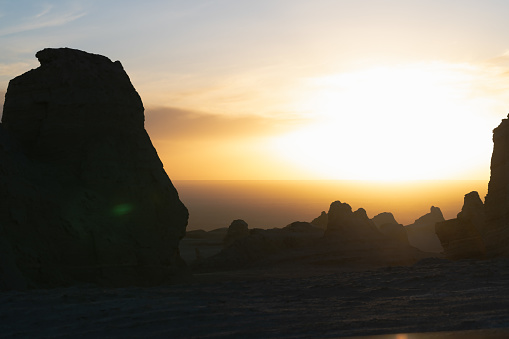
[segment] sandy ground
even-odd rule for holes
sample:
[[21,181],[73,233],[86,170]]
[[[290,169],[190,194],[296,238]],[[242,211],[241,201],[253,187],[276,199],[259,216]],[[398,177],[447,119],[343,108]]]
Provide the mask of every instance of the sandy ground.
[[371,270],[346,272],[332,268],[301,271],[297,269],[262,269],[194,275],[191,280],[172,285],[147,288],[134,287],[113,289],[88,286],[43,290],[1,292],[0,297],[0,337],[5,338],[258,338],[327,338],[395,333],[509,328],[509,260],[450,262],[438,259],[427,259],[417,264],[407,267],[388,267]]

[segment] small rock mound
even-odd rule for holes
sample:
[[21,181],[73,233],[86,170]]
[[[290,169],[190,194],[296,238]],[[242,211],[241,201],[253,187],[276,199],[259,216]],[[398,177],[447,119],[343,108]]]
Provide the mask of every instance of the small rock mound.
[[248,236],[249,234],[248,224],[243,220],[241,219],[237,219],[232,222],[228,228],[227,233],[223,241],[224,247],[228,247],[233,243],[238,240]]

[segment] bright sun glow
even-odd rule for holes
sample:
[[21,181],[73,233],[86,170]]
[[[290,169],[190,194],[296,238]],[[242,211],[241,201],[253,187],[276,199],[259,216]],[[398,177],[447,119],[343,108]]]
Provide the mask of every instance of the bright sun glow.
[[476,70],[466,65],[432,64],[386,68],[382,67],[310,79],[311,88],[306,96],[298,102],[298,106],[312,117],[312,123],[301,129],[275,139],[274,144],[278,153],[296,165],[309,170],[322,178],[335,179],[384,180],[458,179],[463,175],[473,175],[465,170],[465,165],[474,162],[486,165],[482,168],[488,169],[490,155],[484,151],[491,148],[491,130],[495,127],[493,117],[485,111],[493,104],[476,98],[474,89]]

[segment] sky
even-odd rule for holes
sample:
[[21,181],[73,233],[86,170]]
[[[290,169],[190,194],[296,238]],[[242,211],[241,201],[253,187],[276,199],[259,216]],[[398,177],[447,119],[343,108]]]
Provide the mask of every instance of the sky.
[[39,65],[34,53],[46,47],[70,47],[120,60],[144,102],[147,130],[172,180],[218,179],[367,180],[381,181],[404,180],[488,180],[492,147],[492,131],[509,112],[509,2],[501,0],[386,1],[382,0],[255,0],[132,1],[126,0],[0,1],[0,96],[2,101],[10,79]]

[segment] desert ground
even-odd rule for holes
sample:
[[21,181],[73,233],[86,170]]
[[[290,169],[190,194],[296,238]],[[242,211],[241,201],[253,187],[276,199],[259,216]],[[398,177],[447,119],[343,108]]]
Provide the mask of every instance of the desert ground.
[[[328,267],[278,267],[207,273],[189,273],[181,280],[169,285],[150,287],[107,288],[87,285],[66,288],[1,292],[0,297],[0,332],[3,338],[268,338],[329,338],[404,333],[479,330],[484,332],[473,332],[475,338],[504,338],[509,334],[504,329],[509,327],[509,260],[475,261],[452,261],[429,257],[413,265],[354,270]],[[466,332],[459,332],[455,338],[466,338]],[[392,338],[413,338],[401,336]]]

